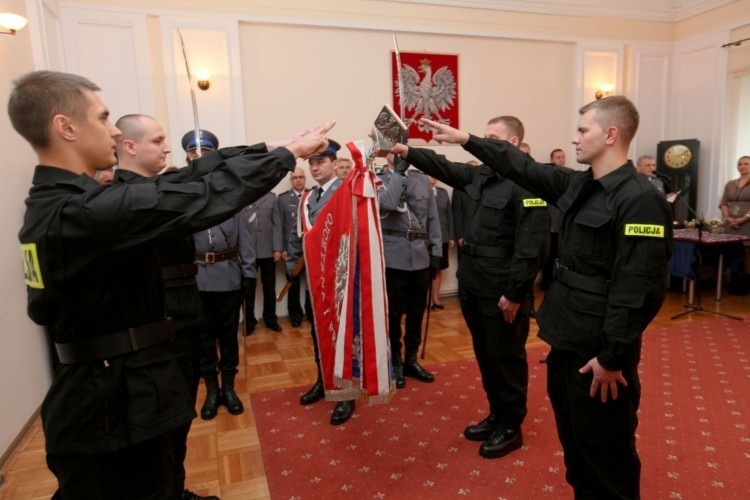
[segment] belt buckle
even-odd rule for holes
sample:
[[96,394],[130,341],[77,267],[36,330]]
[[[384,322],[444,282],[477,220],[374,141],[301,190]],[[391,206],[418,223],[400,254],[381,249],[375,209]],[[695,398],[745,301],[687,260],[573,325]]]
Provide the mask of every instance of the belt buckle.
[[210,263],[212,264],[216,262],[216,256],[215,252],[206,252],[205,255],[205,261],[206,263]]
[[415,239],[414,234],[415,232],[411,230],[407,230],[406,233],[406,239],[410,241],[412,241]]
[[568,268],[560,264],[559,260],[557,258],[554,263],[556,269],[563,270],[568,270]]

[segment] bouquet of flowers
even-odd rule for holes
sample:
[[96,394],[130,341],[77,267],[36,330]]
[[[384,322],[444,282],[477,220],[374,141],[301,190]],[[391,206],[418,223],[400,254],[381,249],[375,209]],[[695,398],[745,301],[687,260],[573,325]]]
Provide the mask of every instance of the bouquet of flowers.
[[713,218],[703,221],[695,218],[691,220],[687,220],[682,223],[685,228],[693,229],[697,228],[701,226],[706,230],[712,233],[717,234],[721,234],[725,232],[725,228],[723,220],[719,218]]

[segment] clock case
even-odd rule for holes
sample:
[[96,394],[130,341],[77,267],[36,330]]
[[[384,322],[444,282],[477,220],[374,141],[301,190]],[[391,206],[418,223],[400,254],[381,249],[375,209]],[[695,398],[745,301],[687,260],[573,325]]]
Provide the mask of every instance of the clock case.
[[[658,142],[656,160],[657,165],[656,174],[668,184],[671,192],[681,191],[679,197],[673,202],[673,212],[674,220],[680,223],[694,218],[691,212],[698,213],[697,206],[698,170],[700,147],[700,141],[696,139],[681,139]],[[664,159],[665,152],[673,145],[684,145],[691,151],[691,158],[686,166],[679,168],[672,168],[667,165]]]

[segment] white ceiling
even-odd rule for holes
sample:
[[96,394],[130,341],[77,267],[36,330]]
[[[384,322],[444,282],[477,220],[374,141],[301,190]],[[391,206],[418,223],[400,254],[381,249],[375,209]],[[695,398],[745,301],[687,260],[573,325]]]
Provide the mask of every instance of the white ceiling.
[[546,14],[653,21],[663,21],[672,22],[679,21],[739,0],[389,0],[394,2],[417,3],[472,8],[477,8]]

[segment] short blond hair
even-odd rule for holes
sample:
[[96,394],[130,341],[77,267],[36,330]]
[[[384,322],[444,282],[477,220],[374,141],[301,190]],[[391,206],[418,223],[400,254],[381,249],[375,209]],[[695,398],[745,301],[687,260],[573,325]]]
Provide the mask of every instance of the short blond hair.
[[582,115],[591,110],[595,110],[594,119],[599,125],[603,129],[613,126],[617,128],[624,142],[629,145],[636,133],[639,125],[639,113],[635,105],[627,98],[623,96],[610,96],[591,102],[579,109],[579,113]]

